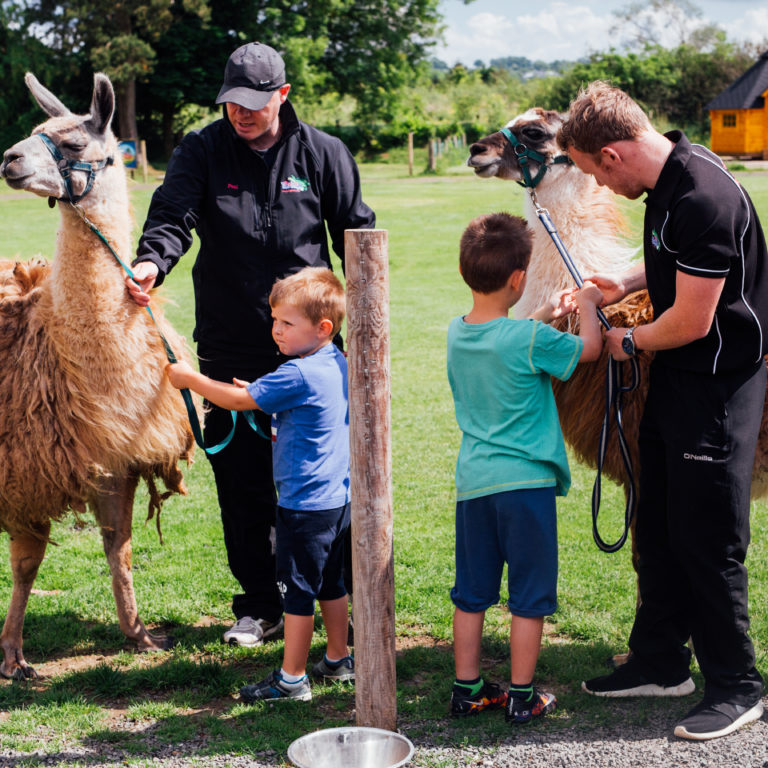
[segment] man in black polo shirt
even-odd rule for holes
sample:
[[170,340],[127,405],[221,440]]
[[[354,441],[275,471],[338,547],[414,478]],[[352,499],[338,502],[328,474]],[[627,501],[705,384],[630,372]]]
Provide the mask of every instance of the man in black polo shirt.
[[703,700],[674,728],[675,736],[699,740],[719,737],[761,717],[763,684],[748,631],[746,550],[748,545],[751,475],[766,389],[765,355],[768,350],[768,255],[762,231],[749,196],[725,169],[718,157],[702,146],[692,145],[680,130],[663,135],[655,130],[637,104],[621,91],[596,81],[578,95],[557,139],[578,167],[617,193],[634,200],[645,193],[644,261],[620,276],[592,276],[610,303],[647,286],[656,319],[638,328],[608,330],[605,340],[613,357],[622,361],[640,350],[655,351],[639,440],[641,468],[636,534],[641,602],[630,637],[631,659],[609,675],[586,681],[582,689],[596,696],[682,696],[694,692],[687,641],[690,636],[706,683]]

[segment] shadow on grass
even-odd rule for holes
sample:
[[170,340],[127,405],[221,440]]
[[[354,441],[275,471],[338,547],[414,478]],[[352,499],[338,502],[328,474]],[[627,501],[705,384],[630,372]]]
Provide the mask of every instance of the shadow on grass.
[[[65,611],[52,614],[28,614],[25,620],[24,639],[24,651],[26,660],[34,667],[65,659],[70,659],[95,654],[110,656],[126,651],[136,651],[136,645],[123,634],[117,622],[97,622],[84,620],[75,613]],[[159,625],[148,625],[149,631],[156,635],[173,637],[176,647],[191,649],[202,649],[209,645],[221,643],[222,633],[231,626],[226,623],[195,626],[168,623]]]
[[[322,728],[354,724],[355,693],[352,685],[313,685],[313,702],[260,703],[252,706],[242,704],[234,695],[242,684],[255,681],[280,664],[282,643],[271,643],[249,652],[221,645],[221,653],[207,651],[202,658],[171,652],[163,661],[149,665],[134,663],[128,668],[109,662],[50,680],[41,691],[23,684],[0,686],[0,708],[7,711],[6,723],[28,708],[36,710],[38,723],[46,724],[46,709],[60,738],[52,743],[77,744],[79,760],[109,751],[110,759],[126,760],[171,757],[177,759],[221,755],[244,755],[260,765],[282,765],[289,744],[301,735]],[[447,716],[454,672],[450,645],[434,645],[429,637],[429,647],[414,646],[397,653],[397,701],[399,729],[419,747],[435,749],[500,748],[524,742],[586,744],[623,734],[630,725],[634,738],[641,741],[670,735],[672,725],[697,699],[605,701],[580,692],[581,679],[607,671],[605,661],[615,649],[566,639],[543,647],[535,682],[558,696],[558,712],[524,728],[510,728],[501,712],[485,712],[477,717],[457,720]],[[495,635],[485,640],[481,654],[485,678],[503,683],[509,676],[508,647],[504,639]],[[68,737],[65,724],[55,725],[54,711],[66,704],[99,707],[94,724]],[[66,748],[4,759],[3,766],[34,766],[75,759]],[[322,657],[322,642],[313,644],[311,663]],[[0,719],[0,736],[5,731]],[[207,631],[198,637],[209,639]]]
[[[704,683],[697,671],[693,676],[699,692],[691,696],[671,699],[607,699],[590,696],[581,690],[582,680],[611,672],[607,661],[617,649],[604,643],[589,644],[577,640],[558,638],[557,642],[545,645],[540,655],[534,684],[557,695],[558,707],[555,713],[522,727],[509,725],[500,711],[485,712],[475,717],[456,719],[448,715],[453,673],[453,660],[450,647],[408,649],[398,661],[398,721],[400,730],[418,745],[447,750],[474,747],[491,751],[516,745],[549,743],[592,746],[606,742],[622,741],[645,742],[660,739],[680,744],[671,734],[674,726],[700,698]],[[483,639],[481,671],[487,680],[506,685],[509,679],[508,646],[504,637],[497,635]],[[443,765],[439,762],[426,764]]]
[[[117,622],[103,622],[86,621],[72,611],[58,611],[50,613],[28,612],[25,618],[24,639],[24,650],[28,663],[44,663],[56,659],[88,654],[112,654],[127,650],[135,650],[135,645],[122,633]],[[152,634],[173,636],[177,646],[194,649],[222,643],[222,635],[234,621],[234,616],[231,621],[217,622],[201,626],[173,623],[147,626]],[[315,621],[315,630],[323,626],[319,614]]]

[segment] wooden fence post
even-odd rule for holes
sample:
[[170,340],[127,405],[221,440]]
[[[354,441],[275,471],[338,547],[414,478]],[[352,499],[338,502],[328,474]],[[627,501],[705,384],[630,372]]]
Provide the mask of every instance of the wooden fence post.
[[351,522],[353,546],[353,590],[356,720],[358,726],[396,730],[396,696],[393,537],[393,506],[392,497],[388,266],[387,231],[378,229],[345,230],[345,264],[347,291],[347,330],[349,377],[351,499]]
[[146,150],[146,141],[142,139],[140,143],[140,163],[142,170],[143,183],[146,184],[148,175],[148,168]]

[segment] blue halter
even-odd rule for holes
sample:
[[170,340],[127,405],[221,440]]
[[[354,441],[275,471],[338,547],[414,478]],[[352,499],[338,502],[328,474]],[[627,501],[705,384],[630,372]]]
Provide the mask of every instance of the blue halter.
[[[114,159],[111,155],[96,163],[88,163],[69,160],[63,156],[59,149],[49,136],[43,133],[36,134],[43,142],[53,157],[64,182],[68,197],[56,198],[73,203],[76,203],[83,199],[91,190],[97,172],[114,163]],[[74,195],[71,176],[72,171],[83,171],[89,174],[85,189],[80,195]]]
[[[558,155],[548,163],[546,156],[531,149],[517,138],[507,127],[500,129],[500,131],[510,143],[516,156],[524,180],[516,182],[526,188],[534,189],[543,178],[549,166],[556,164],[563,164],[572,165],[573,161],[566,155]],[[534,160],[540,164],[539,169],[535,177],[531,178],[529,160]]]

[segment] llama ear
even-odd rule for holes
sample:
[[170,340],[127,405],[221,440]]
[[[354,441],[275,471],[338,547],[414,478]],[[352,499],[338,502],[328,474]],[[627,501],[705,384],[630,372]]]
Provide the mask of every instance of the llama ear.
[[57,117],[71,114],[70,110],[56,97],[47,89],[41,84],[33,74],[28,72],[25,76],[25,83],[38,104],[50,117]]
[[105,134],[111,122],[113,116],[115,105],[115,97],[112,85],[108,77],[102,73],[94,73],[94,89],[90,111],[90,122],[94,130],[101,135]]

